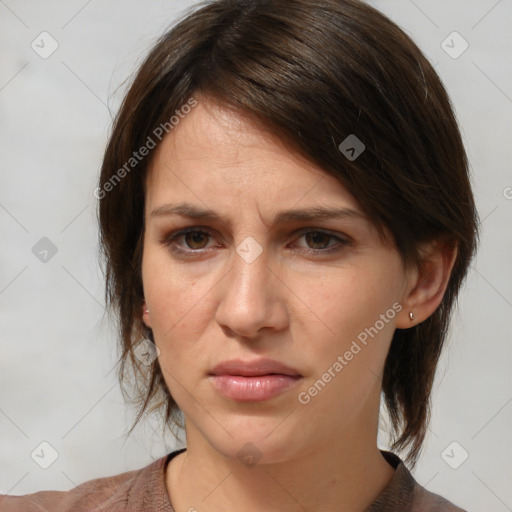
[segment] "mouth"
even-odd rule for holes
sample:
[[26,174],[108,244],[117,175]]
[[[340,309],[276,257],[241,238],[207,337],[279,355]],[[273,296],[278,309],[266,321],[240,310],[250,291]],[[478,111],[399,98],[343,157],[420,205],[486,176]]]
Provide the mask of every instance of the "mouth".
[[233,360],[220,363],[208,374],[214,388],[226,398],[239,402],[257,402],[269,400],[283,393],[296,385],[303,377],[298,371],[280,362],[268,359],[260,359],[252,361]]
[[258,359],[250,361],[245,361],[238,359],[225,361],[218,364],[211,370],[210,375],[230,375],[250,377],[272,375],[282,375],[294,377],[301,377],[300,373],[293,368],[281,362],[270,359]]

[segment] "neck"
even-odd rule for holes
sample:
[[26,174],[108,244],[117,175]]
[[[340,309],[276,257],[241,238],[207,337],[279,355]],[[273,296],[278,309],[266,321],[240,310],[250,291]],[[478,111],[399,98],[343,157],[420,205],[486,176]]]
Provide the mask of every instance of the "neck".
[[319,441],[299,455],[280,463],[246,465],[223,456],[195,430],[187,429],[187,450],[174,458],[169,465],[166,477],[167,488],[175,511],[228,512],[242,510],[247,511],[292,512],[308,510],[322,510],[326,512],[344,512],[363,511],[375,500],[392,478],[394,471],[377,448],[375,437],[371,443],[361,432],[352,435],[348,433],[340,434],[338,443]]

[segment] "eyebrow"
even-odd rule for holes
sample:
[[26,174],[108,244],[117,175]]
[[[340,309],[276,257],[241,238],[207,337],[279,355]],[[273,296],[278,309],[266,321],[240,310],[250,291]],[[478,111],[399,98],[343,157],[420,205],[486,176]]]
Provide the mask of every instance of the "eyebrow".
[[[296,221],[313,221],[325,219],[332,219],[355,218],[366,220],[368,218],[362,212],[349,208],[319,207],[311,207],[302,209],[290,209],[279,212],[273,219],[273,225],[284,224]],[[176,215],[193,219],[216,221],[223,221],[222,216],[213,210],[206,208],[201,208],[189,203],[182,203],[178,204],[165,204],[151,211],[150,218]]]

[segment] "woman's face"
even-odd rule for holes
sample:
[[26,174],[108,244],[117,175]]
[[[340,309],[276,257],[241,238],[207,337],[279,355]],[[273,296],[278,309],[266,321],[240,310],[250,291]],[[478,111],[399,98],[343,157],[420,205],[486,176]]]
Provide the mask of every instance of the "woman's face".
[[[143,319],[153,332],[166,385],[186,417],[187,441],[208,445],[227,457],[239,458],[252,450],[267,463],[288,460],[323,445],[341,442],[365,442],[375,436],[383,367],[395,326],[408,313],[401,306],[408,284],[398,252],[381,241],[374,227],[363,215],[357,202],[336,179],[292,153],[249,120],[202,101],[162,140],[147,177],[144,247],[142,268],[145,299],[150,312]],[[266,357],[289,366],[298,377],[270,377],[211,375],[216,365],[229,360],[256,361]],[[218,218],[190,217],[164,212],[185,203],[196,210],[211,210]],[[341,210],[346,212],[337,217],[282,216],[284,212],[310,211],[317,209]],[[194,228],[195,233],[177,235],[181,230]]]

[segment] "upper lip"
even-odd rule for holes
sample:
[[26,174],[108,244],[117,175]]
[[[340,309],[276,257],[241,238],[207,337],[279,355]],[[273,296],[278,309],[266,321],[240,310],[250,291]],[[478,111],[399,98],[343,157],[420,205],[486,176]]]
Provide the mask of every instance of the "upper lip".
[[235,359],[219,363],[210,372],[211,375],[226,375],[253,376],[258,376],[272,374],[279,374],[293,376],[301,376],[299,372],[283,363],[267,358],[248,361],[244,361],[240,359]]

